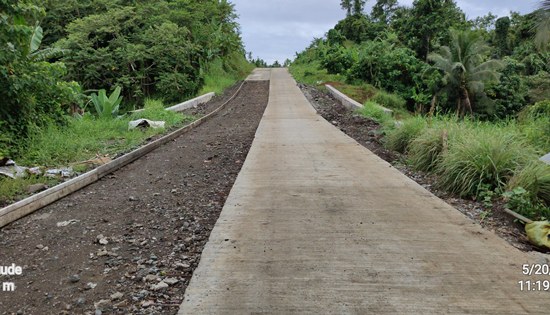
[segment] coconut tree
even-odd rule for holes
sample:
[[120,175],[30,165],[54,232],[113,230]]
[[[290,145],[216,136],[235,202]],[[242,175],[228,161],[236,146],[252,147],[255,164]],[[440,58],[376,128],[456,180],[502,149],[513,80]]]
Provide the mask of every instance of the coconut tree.
[[550,0],[544,0],[540,2],[539,11],[539,20],[537,24],[537,31],[535,39],[536,43],[538,47],[543,48],[547,47],[550,42]]
[[502,63],[497,60],[487,60],[486,57],[490,49],[477,32],[452,30],[451,33],[451,46],[441,46],[438,52],[429,53],[428,59],[433,62],[435,68],[440,70],[443,75],[443,82],[442,87],[458,95],[457,104],[457,114],[463,117],[466,110],[473,116],[472,101],[471,96],[476,94],[483,93],[486,84],[490,82],[498,82],[499,76],[497,70],[502,67]]

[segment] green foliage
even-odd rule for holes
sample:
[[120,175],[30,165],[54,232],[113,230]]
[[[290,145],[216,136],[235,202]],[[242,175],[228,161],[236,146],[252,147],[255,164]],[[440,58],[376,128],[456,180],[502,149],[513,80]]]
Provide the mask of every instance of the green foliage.
[[441,153],[442,153],[446,139],[445,140],[446,131],[445,129],[435,128],[428,128],[428,129],[409,143],[408,148],[408,160],[414,169],[428,172],[434,170],[439,162]]
[[489,46],[483,41],[478,33],[467,31],[453,31],[451,34],[452,39],[451,46],[441,46],[438,53],[432,53],[427,57],[434,63],[434,67],[438,69],[444,74],[443,81],[447,90],[457,96],[458,100],[457,110],[463,116],[466,110],[473,112],[473,95],[483,95],[485,88],[485,84],[493,82],[498,82],[499,74],[495,71],[502,67],[501,62],[496,60],[486,60],[485,57],[489,50]]
[[20,3],[13,3],[2,1],[0,5],[0,10],[3,14],[0,18],[0,46],[4,47],[0,52],[0,98],[3,102],[0,108],[0,150],[3,155],[15,156],[21,150],[23,142],[29,135],[34,126],[43,126],[52,122],[59,123],[64,123],[66,112],[71,105],[81,103],[82,97],[77,83],[63,81],[66,71],[64,64],[45,62],[39,55],[44,52],[39,50],[42,37],[42,32],[40,26],[36,26],[36,22],[44,13],[42,9],[24,2]]
[[110,119],[117,116],[118,114],[120,104],[122,101],[122,96],[120,96],[121,91],[121,87],[116,87],[109,97],[107,97],[105,89],[99,90],[98,94],[91,94],[91,100],[95,107],[96,112],[101,119]]
[[545,220],[550,217],[550,208],[546,207],[541,203],[537,201],[533,201],[533,197],[530,192],[521,187],[517,187],[512,190],[502,194],[507,200],[506,206],[511,209],[529,218],[532,218],[536,220]]
[[159,129],[149,129],[143,132],[136,130],[128,130],[128,121],[143,118],[154,120],[165,120],[167,129],[184,121],[188,121],[192,119],[176,113],[166,111],[163,104],[158,101],[148,100],[144,112],[136,113],[129,117],[118,119],[100,119],[88,114],[80,118],[71,118],[66,126],[58,126],[53,124],[39,129],[29,141],[28,147],[21,157],[20,163],[25,165],[60,166],[66,166],[71,163],[89,159],[97,154],[114,154],[130,150],[141,144],[148,138],[165,130]]
[[497,19],[495,25],[495,38],[494,43],[495,41],[496,56],[500,58],[510,54],[509,43],[508,38],[509,30],[511,22],[509,17],[502,17]]
[[359,45],[358,60],[351,68],[349,72],[349,80],[362,80],[370,83],[377,87],[399,95],[407,99],[412,97],[412,89],[418,76],[423,72],[428,65],[416,58],[411,50],[403,47],[391,42],[391,39],[364,42],[360,47]]
[[493,124],[473,124],[462,126],[460,136],[453,139],[449,144],[448,151],[442,155],[438,168],[438,172],[440,176],[440,184],[444,189],[462,196],[477,196],[481,189],[502,190],[509,179],[519,167],[526,165],[528,161],[534,160],[536,156],[531,148],[520,134],[510,128]]
[[393,121],[390,115],[383,110],[380,105],[375,102],[371,101],[367,101],[363,106],[363,108],[359,109],[358,112],[365,117],[369,118],[380,124],[385,126],[389,126]]
[[16,201],[26,194],[26,190],[30,185],[39,184],[44,184],[52,186],[55,184],[55,179],[46,178],[42,176],[31,176],[23,178],[14,179],[8,178],[4,176],[0,176],[0,206],[4,206]]
[[513,116],[525,106],[528,89],[524,77],[520,74],[525,68],[523,64],[512,58],[507,57],[503,59],[504,67],[499,72],[499,82],[491,86],[487,89],[487,95],[494,101],[495,107],[493,111],[494,115],[499,118],[503,118]]
[[221,58],[226,68],[237,54],[246,65],[242,44],[235,21],[234,6],[226,1],[191,2],[184,0],[128,3],[120,0],[117,4],[87,11],[86,15],[74,20],[67,25],[65,31],[67,35],[56,43],[57,47],[70,49],[72,53],[63,59],[69,70],[69,77],[82,83],[85,88],[91,89],[101,86],[113,87],[122,86],[125,99],[135,103],[142,103],[145,97],[157,95],[168,102],[176,102],[196,95],[203,86],[210,64]]
[[192,118],[184,116],[183,115],[172,111],[165,110],[165,106],[162,100],[154,99],[146,99],[143,110],[136,112],[132,113],[129,120],[146,119],[157,121],[162,121],[166,122],[166,127],[177,125],[183,121],[187,121]]
[[390,149],[401,153],[405,153],[408,149],[411,142],[417,138],[423,132],[427,125],[426,121],[423,117],[417,116],[418,117],[413,117],[404,121],[401,126],[398,127],[389,131],[385,139],[386,146]]
[[540,201],[544,202],[548,206],[550,206],[550,165],[540,161],[536,161],[529,164],[514,175],[510,181],[508,188],[513,190],[520,187],[526,190],[531,198],[531,201],[535,203]]
[[378,103],[385,107],[390,109],[403,111],[406,110],[406,101],[401,97],[399,95],[388,93],[384,91],[378,91],[374,96],[372,99],[373,101]]
[[400,40],[416,53],[417,58],[425,61],[429,53],[435,49],[437,43],[445,45],[450,42],[450,28],[462,29],[466,27],[465,15],[457,6],[454,1],[440,0],[414,0],[412,8],[397,11],[392,22],[392,26],[399,36]]
[[329,74],[344,74],[350,68],[354,61],[353,54],[351,51],[347,50],[342,47],[332,47],[326,52],[325,57],[321,59],[321,65],[327,70]]

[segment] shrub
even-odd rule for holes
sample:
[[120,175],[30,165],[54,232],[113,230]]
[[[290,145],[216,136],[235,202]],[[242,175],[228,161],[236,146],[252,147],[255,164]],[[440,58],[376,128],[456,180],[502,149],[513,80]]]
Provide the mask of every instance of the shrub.
[[535,202],[538,200],[543,201],[546,205],[550,206],[550,166],[540,161],[536,161],[529,164],[514,175],[509,183],[508,188],[512,190],[518,187],[521,187],[528,191],[532,197],[532,201]]
[[436,166],[438,162],[444,146],[444,142],[446,141],[445,136],[448,132],[444,129],[428,129],[408,145],[409,162],[415,169],[423,171],[432,171]]
[[482,189],[489,190],[501,190],[506,184],[509,178],[513,175],[514,171],[536,157],[523,138],[516,133],[508,130],[504,126],[494,125],[477,125],[465,122],[465,126],[460,129],[460,134],[450,142],[448,151],[442,155],[441,161],[438,167],[438,172],[440,176],[440,186],[448,191],[464,196],[476,196]]
[[382,91],[377,92],[372,99],[372,100],[388,108],[398,110],[406,110],[405,106],[407,101],[398,95],[389,93]]
[[424,118],[420,116],[418,116],[405,120],[401,126],[390,131],[386,138],[386,144],[388,148],[402,153],[406,152],[408,148],[410,143],[419,136],[426,127],[427,124]]

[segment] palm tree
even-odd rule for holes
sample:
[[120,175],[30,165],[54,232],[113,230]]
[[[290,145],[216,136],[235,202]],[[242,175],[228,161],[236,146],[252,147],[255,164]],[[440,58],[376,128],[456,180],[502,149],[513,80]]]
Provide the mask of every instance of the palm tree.
[[485,60],[490,48],[477,32],[452,30],[451,35],[451,46],[441,46],[438,52],[429,53],[428,59],[434,63],[434,67],[442,71],[443,75],[443,87],[455,92],[459,96],[457,100],[457,114],[463,117],[466,109],[473,115],[471,96],[484,91],[485,84],[491,82],[498,82],[499,76],[497,70],[502,67],[502,63],[497,60]]
[[550,0],[544,0],[540,2],[539,11],[539,20],[537,24],[537,32],[535,37],[535,41],[538,47],[542,48],[546,47],[550,40]]

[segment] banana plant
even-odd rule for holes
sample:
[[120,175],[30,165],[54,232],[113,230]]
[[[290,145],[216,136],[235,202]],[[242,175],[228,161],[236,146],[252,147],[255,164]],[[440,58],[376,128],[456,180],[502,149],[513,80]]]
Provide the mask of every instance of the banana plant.
[[98,94],[91,94],[91,100],[95,107],[96,111],[98,115],[101,119],[109,119],[117,116],[120,104],[122,100],[122,96],[120,96],[121,88],[118,86],[108,98],[105,89],[98,90]]
[[42,27],[37,24],[35,27],[32,35],[26,53],[29,59],[35,61],[45,61],[49,59],[64,56],[69,51],[66,49],[62,49],[55,47],[50,47],[43,49],[39,49],[41,45],[43,38],[43,31]]

